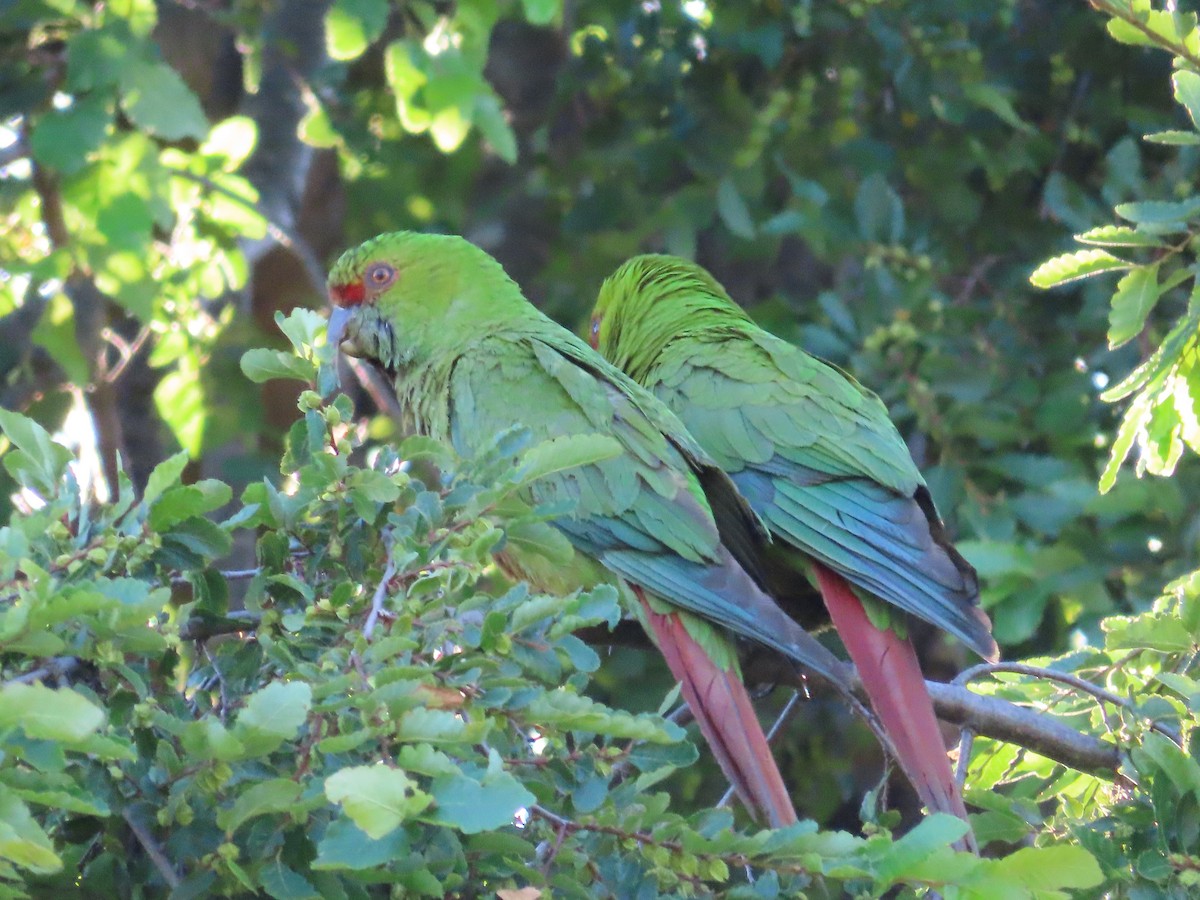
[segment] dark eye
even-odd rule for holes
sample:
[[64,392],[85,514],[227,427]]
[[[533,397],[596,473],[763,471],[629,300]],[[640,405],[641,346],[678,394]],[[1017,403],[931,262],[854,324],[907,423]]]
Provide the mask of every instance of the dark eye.
[[373,290],[378,290],[386,287],[393,283],[397,275],[396,269],[385,263],[374,263],[367,268],[365,279],[368,287]]

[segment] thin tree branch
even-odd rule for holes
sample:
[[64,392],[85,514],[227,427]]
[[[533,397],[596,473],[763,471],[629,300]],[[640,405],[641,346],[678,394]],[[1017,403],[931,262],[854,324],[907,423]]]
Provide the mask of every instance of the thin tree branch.
[[965,670],[954,679],[954,684],[964,685],[977,678],[996,673],[1010,673],[1057,682],[1102,701],[1119,707],[1147,721],[1149,728],[1163,735],[1182,748],[1182,739],[1175,730],[1141,714],[1129,700],[1077,676],[1046,668],[1020,663],[1000,662],[981,664]]
[[194,616],[180,626],[179,638],[184,641],[204,641],[216,636],[254,631],[259,626],[261,619],[257,614],[246,611],[234,611],[220,617]]
[[926,681],[938,718],[951,724],[971,729],[976,734],[1024,747],[1077,770],[1104,777],[1112,778],[1120,765],[1120,752],[1116,745],[1079,732],[1048,714],[1026,708],[1000,698],[974,694],[962,686]]
[[68,675],[82,664],[77,657],[57,657],[48,661],[45,665],[4,682],[4,686],[15,684],[29,684],[50,679],[60,682]]
[[1127,3],[1113,2],[1113,0],[1088,0],[1089,4],[1095,9],[1127,23],[1138,31],[1156,46],[1186,60],[1200,70],[1200,57],[1183,42],[1176,43],[1170,41],[1150,27],[1137,16]]
[[141,825],[134,817],[130,809],[126,807],[121,814],[134,836],[145,851],[168,886],[174,889],[180,885],[181,880],[168,859],[159,847],[152,834]]
[[364,638],[370,640],[383,609],[383,604],[386,599],[388,586],[396,573],[396,564],[389,554],[388,563],[373,596],[370,610],[362,631]]

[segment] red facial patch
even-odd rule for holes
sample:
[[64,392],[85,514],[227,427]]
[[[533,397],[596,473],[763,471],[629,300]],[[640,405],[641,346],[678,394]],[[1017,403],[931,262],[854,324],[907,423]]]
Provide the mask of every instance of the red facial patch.
[[331,301],[336,305],[342,307],[350,307],[359,305],[365,300],[366,290],[362,280],[346,284],[330,285],[329,292]]

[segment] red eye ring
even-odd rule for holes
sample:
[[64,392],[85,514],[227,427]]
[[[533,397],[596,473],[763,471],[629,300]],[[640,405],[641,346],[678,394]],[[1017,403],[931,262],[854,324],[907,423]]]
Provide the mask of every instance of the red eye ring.
[[376,291],[381,290],[391,285],[397,277],[397,270],[387,263],[380,262],[369,265],[365,272],[364,281],[369,290]]

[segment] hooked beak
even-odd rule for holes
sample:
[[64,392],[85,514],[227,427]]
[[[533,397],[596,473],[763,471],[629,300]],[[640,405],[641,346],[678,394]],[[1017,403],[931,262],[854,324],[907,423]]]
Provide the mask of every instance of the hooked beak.
[[[334,306],[330,314],[327,326],[327,341],[329,345],[348,355],[355,355],[353,342],[345,340],[345,331],[353,313],[352,309]],[[344,342],[348,346],[343,346]]]

